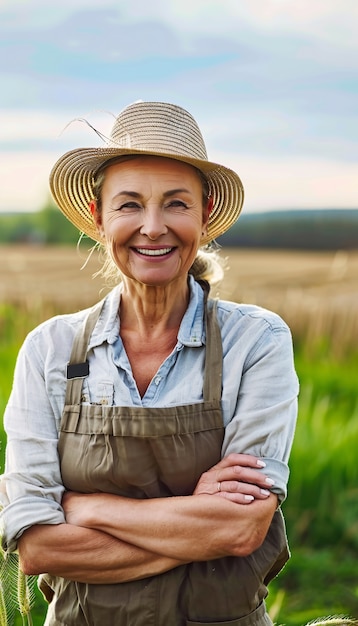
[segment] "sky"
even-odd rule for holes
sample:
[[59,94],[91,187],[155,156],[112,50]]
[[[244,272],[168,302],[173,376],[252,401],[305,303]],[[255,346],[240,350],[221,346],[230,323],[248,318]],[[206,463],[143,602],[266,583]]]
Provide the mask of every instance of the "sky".
[[358,0],[50,0],[0,0],[0,211],[34,211],[43,208],[49,200],[48,176],[52,166],[63,153],[74,148],[101,146],[100,138],[81,120],[85,119],[104,135],[109,136],[115,116],[127,105],[137,100],[173,102],[189,110],[195,116],[204,136],[210,160],[221,163],[237,171],[245,186],[245,213],[271,210],[323,208],[358,208],[358,36]]

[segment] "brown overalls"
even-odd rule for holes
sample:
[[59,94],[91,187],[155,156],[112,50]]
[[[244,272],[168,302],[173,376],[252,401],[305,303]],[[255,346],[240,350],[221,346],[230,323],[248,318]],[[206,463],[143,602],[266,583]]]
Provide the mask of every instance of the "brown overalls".
[[[192,494],[200,475],[220,460],[224,431],[220,403],[222,388],[222,348],[220,330],[216,320],[216,307],[213,300],[207,302],[206,356],[202,403],[164,408],[129,407],[81,404],[82,378],[68,380],[59,444],[63,482],[67,490],[88,493],[98,491],[136,498],[150,498]],[[280,570],[288,559],[288,552],[283,518],[279,509],[275,514],[265,541],[257,551],[245,558],[228,557],[204,562],[195,562],[180,566],[166,573],[132,582],[101,585],[79,583],[44,575],[41,586],[48,584],[55,592],[46,621],[46,626],[170,626],[229,625],[234,626],[273,625],[265,610],[266,585]],[[86,361],[88,342],[100,313],[100,306],[96,304],[74,342],[70,363],[82,363]]]

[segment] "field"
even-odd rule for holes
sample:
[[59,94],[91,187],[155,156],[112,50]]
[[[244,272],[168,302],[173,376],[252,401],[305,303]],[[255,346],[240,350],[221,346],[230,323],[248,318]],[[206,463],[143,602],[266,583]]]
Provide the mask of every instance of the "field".
[[[300,300],[303,308],[312,310],[320,307],[341,312],[344,307],[355,309],[358,303],[357,279],[358,273],[358,251],[314,252],[264,250],[242,250],[225,248],[221,250],[221,256],[226,259],[227,270],[221,289],[222,296],[236,300],[256,301],[260,304],[270,303],[287,306]],[[34,302],[41,300],[64,304],[65,299],[69,307],[79,303],[90,303],[97,298],[100,290],[103,286],[101,278],[92,279],[92,274],[99,269],[100,263],[97,252],[93,254],[86,267],[80,270],[87,259],[87,252],[84,248],[78,249],[73,247],[17,246],[0,246],[0,302],[15,302],[19,301]]]
[[[253,303],[275,310],[288,322],[293,334],[297,369],[301,383],[298,426],[291,459],[291,474],[288,499],[284,508],[292,554],[292,559],[284,571],[272,584],[268,603],[273,620],[279,624],[298,626],[323,615],[342,614],[358,617],[358,465],[356,460],[358,445],[358,408],[357,391],[358,369],[358,252],[309,253],[305,252],[224,249],[221,256],[228,258],[226,276],[218,291],[222,298]],[[22,247],[0,246],[0,411],[4,408],[11,386],[12,373],[18,348],[28,330],[50,315],[79,309],[94,303],[108,290],[100,277],[91,278],[99,268],[99,259],[95,252],[83,270],[88,252],[64,247]],[[43,623],[35,615],[34,624]],[[3,468],[3,445],[0,461]]]
[[[227,271],[219,292],[223,298],[260,304],[281,314],[299,338],[305,337],[309,340],[319,336],[334,336],[336,343],[335,348],[342,351],[358,337],[358,292],[357,288],[358,266],[358,252],[347,252],[343,251],[323,253],[224,249],[221,255],[227,259]],[[87,251],[65,247],[5,246],[0,248],[0,302],[18,303],[31,309],[45,306],[44,317],[48,306],[67,311],[89,305],[105,293],[106,289],[100,276],[93,280],[92,276],[100,267],[98,255],[94,254],[85,267],[81,269],[87,258]]]

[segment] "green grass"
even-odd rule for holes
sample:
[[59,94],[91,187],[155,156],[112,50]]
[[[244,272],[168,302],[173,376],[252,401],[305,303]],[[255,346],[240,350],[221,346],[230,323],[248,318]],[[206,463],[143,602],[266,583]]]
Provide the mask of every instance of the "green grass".
[[[2,417],[11,389],[13,372],[16,360],[17,349],[11,346],[1,345],[0,348],[0,370],[1,374],[0,379],[0,414]],[[0,427],[0,473],[3,472],[4,467],[5,445],[5,437],[3,429],[3,424],[1,418]]]
[[358,467],[356,453],[358,446],[358,400],[356,387],[358,376],[358,357],[350,357],[347,361],[335,362],[308,362],[297,355],[297,367],[301,383],[297,429],[290,461],[291,473],[289,488],[289,499],[285,508],[287,522],[294,542],[299,543],[308,540],[311,547],[321,547],[342,545],[354,549],[358,549]]
[[292,557],[283,572],[271,583],[268,605],[275,622],[288,626],[299,626],[318,617],[338,614],[358,617],[358,582],[357,571],[358,549],[358,468],[357,459],[358,439],[358,403],[357,390],[358,370],[358,355],[351,354],[338,360],[326,353],[324,360],[319,350],[308,357],[305,349],[296,353],[296,365],[301,384],[297,428],[290,461],[291,471],[288,499],[283,506],[292,553]]
[[272,619],[278,624],[284,624],[288,626],[300,626],[319,617],[333,615],[358,616],[358,608],[357,554],[349,551],[333,549],[314,549],[302,547],[294,547],[291,559],[281,574],[270,584],[270,592],[267,603]]
[[[271,583],[268,604],[274,622],[288,626],[300,626],[318,617],[336,614],[358,617],[358,581],[357,572],[358,550],[358,409],[357,385],[358,375],[358,354],[350,353],[337,356],[336,351],[330,351],[328,339],[323,339],[316,347],[296,344],[296,365],[301,384],[297,429],[290,462],[291,470],[288,501],[283,505],[292,554],[292,558],[280,576]],[[38,323],[56,312],[50,308],[36,310],[8,306],[0,307],[0,411],[2,415],[11,388],[13,371],[19,347],[26,333]],[[44,602],[37,600],[38,609],[34,616],[34,626],[43,624]],[[0,462],[3,469],[4,435],[0,427]],[[22,623],[20,617],[16,626]]]

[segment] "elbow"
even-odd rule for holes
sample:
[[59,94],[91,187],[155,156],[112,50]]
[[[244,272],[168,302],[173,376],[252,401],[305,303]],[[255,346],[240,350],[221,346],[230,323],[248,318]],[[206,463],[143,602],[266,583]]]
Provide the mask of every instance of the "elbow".
[[230,555],[240,557],[246,557],[250,555],[260,548],[264,542],[268,532],[274,514],[278,503],[277,496],[273,494],[265,501],[257,503],[257,507],[254,509],[254,503],[250,505],[250,509],[247,517],[245,517],[244,523],[235,526],[240,530],[236,533],[236,537],[233,543],[233,549]]
[[24,550],[19,551],[19,566],[21,571],[26,575],[31,576],[35,576],[40,575],[44,571],[40,564],[37,560],[35,555],[30,553],[32,551]]
[[23,551],[19,552],[19,563],[20,569],[25,575],[32,576],[36,576],[42,573],[39,568],[38,565],[32,557],[26,553],[24,555]]
[[31,536],[26,535],[31,534],[27,530],[21,537],[18,542],[19,565],[21,570],[25,575],[36,576],[44,572],[44,570],[40,563],[42,551],[36,543],[31,541]]
[[31,567],[31,563],[25,560],[20,557],[19,562],[19,567],[22,573],[28,576],[36,576],[40,573],[36,571],[35,572],[35,568]]
[[242,557],[246,557],[250,555],[254,552],[261,546],[265,539],[265,535],[262,531],[262,529],[256,528],[251,528],[237,536],[234,541],[232,545],[232,549],[229,556]]

